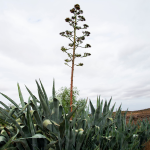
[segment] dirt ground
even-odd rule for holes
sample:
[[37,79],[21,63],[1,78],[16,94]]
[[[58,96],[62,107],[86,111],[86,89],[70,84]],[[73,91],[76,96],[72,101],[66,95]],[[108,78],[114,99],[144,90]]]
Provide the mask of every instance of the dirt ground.
[[[141,121],[146,118],[149,120],[150,123],[150,108],[141,110],[133,111],[128,111],[126,115],[126,125],[129,121],[129,119],[132,112],[132,114],[134,122],[134,124],[137,124],[138,119],[139,120]],[[150,150],[150,139],[149,141],[145,143],[146,145],[145,149],[143,150]],[[122,111],[122,114],[126,113],[124,112],[126,111]],[[115,112],[113,112],[114,114],[115,116]]]

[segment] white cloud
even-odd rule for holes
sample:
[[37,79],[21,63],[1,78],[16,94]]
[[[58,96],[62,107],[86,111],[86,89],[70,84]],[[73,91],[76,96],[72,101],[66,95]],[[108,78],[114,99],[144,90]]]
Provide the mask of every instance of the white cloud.
[[[52,90],[53,78],[55,78],[56,91],[62,87],[70,87],[71,70],[68,66],[64,65],[64,59],[68,58],[67,54],[60,50],[62,46],[69,48],[68,44],[72,42],[65,37],[63,37],[58,33],[68,30],[73,31],[73,28],[64,20],[68,17],[71,17],[70,9],[74,7],[75,4],[79,4],[83,12],[86,22],[79,22],[79,26],[83,27],[83,23],[89,25],[89,29],[77,31],[77,36],[83,36],[82,31],[88,31],[91,33],[89,37],[85,37],[85,39],[80,46],[84,47],[87,43],[91,45],[91,48],[77,48],[75,53],[81,53],[82,55],[86,52],[91,53],[91,56],[81,59],[79,58],[75,59],[75,64],[81,63],[85,64],[81,67],[75,66],[74,73],[74,81],[73,85],[79,90],[80,98],[90,98],[95,107],[96,105],[97,95],[101,95],[101,98],[108,101],[112,97],[111,107],[116,102],[115,110],[122,104],[122,109],[137,110],[147,108],[149,103],[148,100],[150,97],[149,91],[150,87],[150,82],[149,77],[150,73],[149,69],[150,59],[150,41],[149,37],[150,31],[149,27],[150,23],[149,19],[150,11],[148,8],[150,1],[128,1],[122,2],[117,0],[115,1],[85,1],[59,1],[51,2],[47,0],[43,2],[39,1],[33,1],[19,2],[14,0],[7,3],[4,1],[0,1],[0,61],[0,91],[15,100],[15,102],[19,104],[20,102],[17,90],[17,82],[20,86],[25,100],[27,103],[29,95],[25,87],[25,85],[38,97],[35,80],[41,79],[49,97],[52,95]],[[0,99],[7,104],[11,103],[0,95]]]

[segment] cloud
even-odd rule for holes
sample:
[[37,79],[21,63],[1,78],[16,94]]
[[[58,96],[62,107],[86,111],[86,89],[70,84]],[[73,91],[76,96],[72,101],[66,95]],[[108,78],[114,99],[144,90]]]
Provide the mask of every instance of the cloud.
[[[122,102],[122,107],[125,111],[127,107],[130,110],[143,109],[148,106],[149,92],[150,82],[149,78],[150,50],[150,41],[149,37],[150,31],[149,27],[150,25],[149,16],[150,12],[148,8],[150,2],[132,1],[120,2],[122,1],[97,1],[93,2],[89,1],[62,1],[57,1],[53,2],[47,1],[41,3],[40,1],[29,1],[23,2],[11,1],[7,4],[3,1],[0,2],[0,58],[0,91],[13,99],[18,103],[20,103],[17,87],[17,82],[20,85],[25,101],[28,102],[29,94],[25,87],[25,85],[38,97],[37,87],[35,81],[40,78],[46,90],[49,98],[52,94],[53,77],[55,80],[56,91],[62,87],[70,87],[71,77],[71,70],[68,66],[64,65],[64,60],[68,58],[67,54],[61,51],[62,46],[69,48],[68,44],[72,42],[67,38],[62,36],[58,33],[68,30],[73,32],[73,28],[64,20],[68,17],[71,17],[70,9],[74,7],[74,5],[78,3],[83,11],[83,15],[87,21],[83,22],[79,22],[79,26],[83,27],[83,23],[89,25],[89,28],[75,32],[78,37],[83,35],[81,31],[88,31],[91,33],[80,46],[84,47],[86,44],[90,44],[92,48],[77,48],[75,53],[79,53],[82,55],[86,52],[92,55],[85,58],[75,58],[75,64],[81,63],[85,64],[81,67],[75,66],[73,84],[80,92],[79,98],[87,98],[91,100],[96,108],[96,104],[97,96],[101,94],[101,98],[108,101],[112,97],[112,105],[116,102],[115,110]],[[8,103],[10,102],[0,95],[1,101]],[[72,49],[67,51],[71,53]]]

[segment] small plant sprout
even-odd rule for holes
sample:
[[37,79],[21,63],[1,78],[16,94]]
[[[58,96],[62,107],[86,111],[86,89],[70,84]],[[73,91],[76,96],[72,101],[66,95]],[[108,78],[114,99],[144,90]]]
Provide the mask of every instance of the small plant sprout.
[[[86,48],[91,47],[91,45],[90,44],[86,44],[85,47],[82,47],[78,45],[84,42],[81,41],[85,39],[85,36],[89,36],[90,34],[90,32],[86,31],[81,33],[85,34],[84,35],[80,37],[77,37],[76,34],[76,30],[85,29],[87,29],[88,25],[86,24],[82,25],[85,27],[83,28],[82,28],[79,26],[77,26],[77,22],[81,21],[85,21],[85,18],[82,16],[79,15],[84,13],[82,12],[84,11],[80,10],[80,6],[81,5],[77,4],[73,6],[75,7],[70,10],[70,12],[74,14],[71,19],[69,18],[64,19],[66,20],[64,21],[69,22],[70,26],[73,26],[74,30],[74,34],[73,36],[72,33],[73,31],[70,31],[66,30],[65,32],[61,32],[60,35],[63,36],[67,37],[68,38],[73,42],[69,44],[70,47],[74,47],[72,48],[65,49],[63,45],[61,48],[62,51],[67,53],[70,59],[69,61],[69,59],[65,59],[65,64],[69,66],[70,67],[71,67],[71,79],[70,96],[70,110],[72,113],[72,101],[73,85],[73,77],[74,69],[74,65],[79,66],[83,66],[83,63],[79,63],[78,65],[74,64],[75,58],[78,57],[86,57],[92,55],[89,53],[84,53],[84,56],[81,56],[81,54],[75,54],[75,51],[77,47]],[[67,50],[69,50],[69,49],[73,49],[73,54],[67,52]],[[67,63],[72,61],[72,67],[68,65]],[[69,119],[72,120],[72,117]],[[70,38],[73,37],[73,39]]]

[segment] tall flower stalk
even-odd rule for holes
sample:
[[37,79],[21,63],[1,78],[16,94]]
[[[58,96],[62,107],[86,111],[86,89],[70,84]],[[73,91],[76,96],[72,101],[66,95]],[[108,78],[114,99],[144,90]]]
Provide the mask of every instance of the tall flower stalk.
[[[71,67],[71,78],[70,95],[70,110],[72,113],[72,101],[73,85],[73,77],[74,69],[74,65],[79,66],[83,66],[83,63],[79,63],[78,65],[74,64],[75,58],[78,57],[86,57],[92,55],[89,53],[84,53],[84,56],[81,56],[81,54],[75,54],[75,51],[77,47],[86,48],[91,47],[91,45],[90,44],[86,44],[85,47],[82,47],[78,45],[84,42],[81,41],[85,39],[85,36],[89,36],[90,34],[90,32],[86,31],[81,33],[85,34],[84,35],[80,37],[77,37],[76,34],[76,30],[85,29],[87,29],[88,25],[86,24],[82,25],[85,27],[83,28],[82,28],[79,26],[77,26],[77,22],[81,21],[85,21],[85,18],[82,16],[79,15],[84,13],[82,12],[84,11],[80,10],[80,6],[81,5],[77,4],[73,6],[75,7],[73,8],[69,11],[75,15],[70,19],[71,18],[66,18],[65,21],[68,22],[69,22],[70,26],[72,26],[74,28],[74,35],[72,35],[72,33],[73,31],[70,31],[66,30],[65,32],[61,32],[60,35],[63,36],[67,37],[68,38],[73,42],[68,44],[70,45],[69,46],[74,48],[70,48],[66,49],[63,45],[61,48],[62,51],[67,53],[70,59],[69,61],[69,59],[65,59],[65,65],[68,65],[70,67]],[[69,49],[73,49],[73,54],[67,52],[67,50],[69,50]],[[72,62],[72,67],[70,66],[66,63],[73,61]],[[73,40],[70,38],[73,37]],[[72,117],[69,119],[72,120]]]

